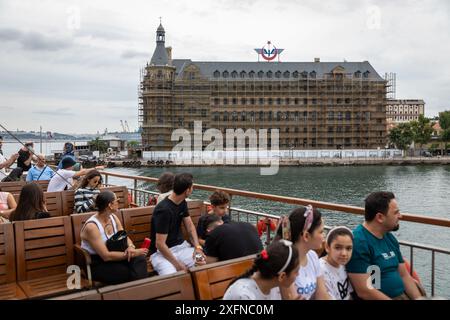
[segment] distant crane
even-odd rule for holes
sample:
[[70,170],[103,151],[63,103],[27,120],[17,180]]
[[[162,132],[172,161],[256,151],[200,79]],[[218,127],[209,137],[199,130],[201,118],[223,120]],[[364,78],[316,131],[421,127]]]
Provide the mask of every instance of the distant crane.
[[126,132],[126,129],[124,125],[123,120],[120,120],[121,126],[122,128],[122,132]]
[[127,120],[125,120],[126,132],[130,132],[129,126]]

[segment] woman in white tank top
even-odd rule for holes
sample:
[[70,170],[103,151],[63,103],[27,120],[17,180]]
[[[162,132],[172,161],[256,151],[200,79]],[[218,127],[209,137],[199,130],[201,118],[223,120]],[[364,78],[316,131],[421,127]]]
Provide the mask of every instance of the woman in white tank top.
[[96,196],[96,206],[99,212],[94,215],[86,222],[81,231],[81,247],[91,255],[92,262],[91,266],[92,270],[92,277],[94,281],[98,281],[107,284],[115,284],[140,279],[147,276],[147,265],[145,257],[148,253],[148,249],[136,249],[131,240],[127,238],[128,246],[125,252],[109,251],[106,245],[106,241],[117,232],[124,229],[114,212],[118,212],[118,201],[114,193],[110,191],[103,191]]

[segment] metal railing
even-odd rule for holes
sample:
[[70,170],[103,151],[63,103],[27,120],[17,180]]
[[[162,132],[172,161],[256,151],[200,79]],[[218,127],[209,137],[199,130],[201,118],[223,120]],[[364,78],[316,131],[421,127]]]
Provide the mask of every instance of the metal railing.
[[[364,209],[357,207],[290,197],[272,195],[206,185],[194,184],[194,188],[207,191],[212,191],[221,190],[227,192],[232,195],[236,195],[240,196],[292,204],[303,205],[311,204],[316,207],[336,211],[354,214],[364,214]],[[263,232],[262,240],[267,244],[273,239],[274,231],[271,227],[271,220],[274,220],[276,226],[280,217],[276,215],[272,215],[267,213],[234,207],[229,207],[230,218],[234,221],[243,221],[256,224],[259,220],[264,220],[265,224],[265,228]],[[434,296],[436,284],[436,253],[450,256],[450,249],[443,248],[406,241],[399,241],[400,245],[409,249],[410,274],[414,273],[414,249],[421,250],[431,253],[431,280],[430,278],[431,295]],[[107,172],[103,171],[105,185],[109,185],[108,176],[133,180],[133,187],[128,189],[133,196],[134,203],[140,206],[146,206],[152,196],[158,195],[158,192],[142,189],[138,189],[138,181],[150,183],[156,183],[159,179],[150,177],[132,176]],[[402,220],[412,222],[445,227],[450,227],[450,220],[441,218],[402,213]],[[325,225],[325,230],[329,230],[331,227]],[[204,201],[205,205],[210,204]]]

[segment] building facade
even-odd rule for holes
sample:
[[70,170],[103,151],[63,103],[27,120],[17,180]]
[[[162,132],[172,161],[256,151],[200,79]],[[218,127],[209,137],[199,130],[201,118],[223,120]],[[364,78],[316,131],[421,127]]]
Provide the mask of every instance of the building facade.
[[[193,132],[195,121],[202,121],[203,131],[214,127],[224,133],[228,129],[279,129],[279,149],[369,149],[384,148],[386,141],[386,82],[374,69],[369,62],[320,62],[319,58],[312,62],[214,62],[192,61],[188,59],[172,59],[172,48],[165,48],[165,31],[161,24],[157,30],[156,47],[150,62],[143,71],[139,95],[139,113],[142,130],[142,142],[146,150],[162,151],[171,150],[178,142],[171,141],[171,133],[178,128],[184,128]],[[205,147],[210,142],[203,142]]]
[[406,100],[388,100],[386,109],[387,115],[387,119],[388,123],[396,124],[403,123],[415,120],[418,120],[419,116],[424,114],[425,104],[424,100],[416,99],[417,100],[410,99]]

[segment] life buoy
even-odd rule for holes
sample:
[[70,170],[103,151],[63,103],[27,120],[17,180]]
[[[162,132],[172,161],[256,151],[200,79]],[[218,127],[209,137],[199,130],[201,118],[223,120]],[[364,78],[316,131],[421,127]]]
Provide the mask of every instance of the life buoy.
[[268,225],[270,226],[270,230],[273,231],[277,230],[276,229],[276,224],[274,220],[269,218],[265,218],[260,220],[257,222],[257,227],[258,235],[261,237],[264,232],[265,232]]
[[133,203],[133,198],[131,193],[128,193],[128,202],[129,204]]

